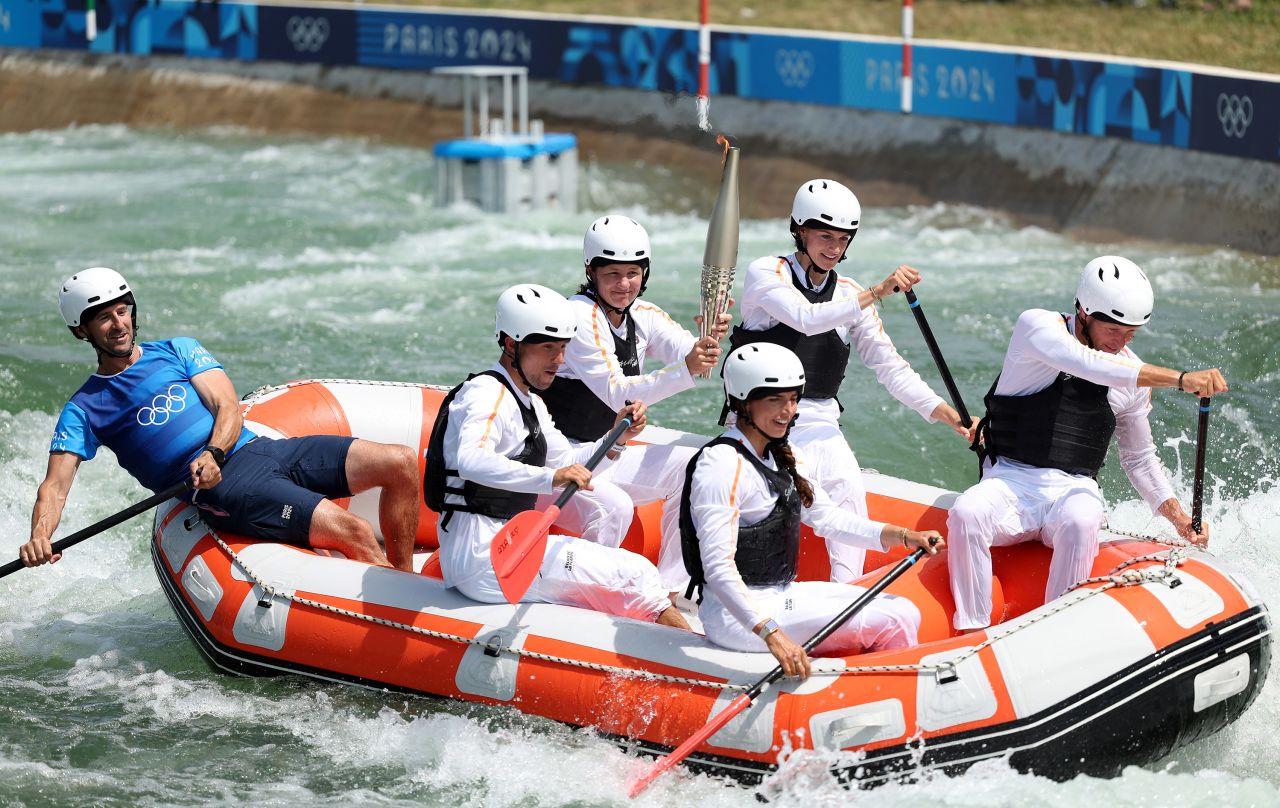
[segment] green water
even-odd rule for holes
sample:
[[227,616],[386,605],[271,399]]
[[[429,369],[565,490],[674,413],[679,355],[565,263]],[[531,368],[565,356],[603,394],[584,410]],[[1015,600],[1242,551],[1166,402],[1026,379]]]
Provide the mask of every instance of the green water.
[[[349,140],[279,139],[232,130],[182,134],[93,127],[0,137],[0,476],[0,527],[10,554],[25,538],[56,412],[93,367],[90,350],[67,334],[55,307],[57,284],[84,266],[107,264],[123,271],[137,291],[143,338],[197,337],[225,364],[240,393],[297,378],[364,378],[452,383],[493,361],[492,308],[498,292],[515,281],[537,281],[570,292],[580,277],[581,232],[597,214],[616,209],[639,218],[653,235],[654,273],[647,296],[686,323],[694,316],[705,225],[686,182],[655,166],[593,166],[581,180],[590,210],[503,218],[433,207],[429,154]],[[624,784],[638,763],[590,734],[488,708],[360,691],[294,679],[238,680],[211,673],[180,629],[151,572],[145,518],[79,546],[56,566],[9,576],[0,585],[0,805],[624,805]],[[1157,288],[1157,313],[1132,346],[1148,361],[1180,368],[1221,367],[1234,388],[1213,415],[1207,511],[1217,553],[1248,570],[1270,604],[1280,603],[1276,431],[1280,368],[1280,262],[1220,249],[1081,243],[971,208],[867,209],[845,273],[872,282],[906,261],[926,273],[918,294],[971,410],[996,374],[1013,321],[1025,307],[1069,307],[1077,269],[1097,253],[1120,252],[1147,268]],[[975,805],[1280,805],[1280,697],[1275,678],[1237,724],[1149,769],[1135,769],[1116,779],[1053,783],[989,762],[963,775],[851,794],[827,784],[809,764],[791,763],[763,789],[780,804]],[[956,437],[898,406],[862,367],[854,366],[841,393],[846,431],[864,466],[955,489],[974,480],[973,460]],[[105,456],[83,466],[63,518],[64,535],[142,497],[142,491]],[[1194,398],[1159,390],[1151,417],[1161,455],[1185,499],[1193,456]],[[642,805],[755,805],[752,794],[701,776],[657,786]],[[652,410],[657,423],[704,433],[714,431],[721,393],[709,382]],[[1102,475],[1116,526],[1162,531],[1128,485],[1114,455]],[[885,306],[886,329],[926,379],[943,389],[905,304],[898,298]],[[774,220],[744,222],[740,263],[787,249],[784,198]]]

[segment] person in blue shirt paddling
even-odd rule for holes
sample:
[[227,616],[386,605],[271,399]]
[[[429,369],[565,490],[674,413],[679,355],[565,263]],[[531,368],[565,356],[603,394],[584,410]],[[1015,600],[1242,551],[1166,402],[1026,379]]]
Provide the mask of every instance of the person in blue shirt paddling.
[[[222,365],[196,340],[186,337],[138,344],[135,296],[126,280],[112,268],[94,267],[75,274],[61,288],[58,305],[72,334],[96,348],[97,370],[66,403],[55,428],[46,476],[38,489],[29,540],[20,548],[20,558],[27,567],[57,561],[51,542],[80,462],[93,459],[101,445],[113,450],[119,464],[145,487],[156,493],[190,478],[193,500],[211,527],[248,536],[338,552],[358,561],[410,570],[418,515],[416,458],[412,449],[341,436],[314,436],[274,440],[245,429],[236,392]],[[347,497],[372,487],[381,487],[380,520],[386,540],[385,555],[371,525],[328,499]]]

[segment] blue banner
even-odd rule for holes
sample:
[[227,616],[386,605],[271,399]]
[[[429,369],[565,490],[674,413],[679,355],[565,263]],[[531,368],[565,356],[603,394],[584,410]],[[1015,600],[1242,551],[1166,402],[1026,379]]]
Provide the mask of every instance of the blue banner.
[[1270,160],[1280,160],[1280,83],[1204,75],[1195,75],[1191,82],[1196,102],[1192,124],[1191,148],[1230,155]]
[[567,33],[569,26],[566,22],[497,17],[374,10],[361,9],[357,13],[357,64],[379,67],[423,70],[447,66],[476,65],[528,66],[532,78],[555,78],[555,70],[567,48]]
[[[1014,56],[1010,54],[924,46],[913,49],[913,111],[918,114],[1013,124],[1017,93],[1014,73]],[[854,108],[896,111],[901,109],[902,65],[902,48],[900,44],[848,41],[841,44],[843,86],[840,103]]]
[[737,94],[747,98],[805,102],[837,106],[841,101],[841,41],[795,36],[753,34],[748,38],[746,70]]
[[40,33],[42,4],[37,0],[0,0],[0,47],[16,47],[31,48],[40,47],[42,43]]
[[[695,28],[589,21],[573,18],[542,18],[357,7],[264,5],[206,0],[94,0],[98,36],[86,41],[86,0],[0,0],[0,46],[364,66],[413,70],[469,65],[524,66],[534,79],[692,94],[698,90],[697,33]],[[915,114],[1034,127],[1268,160],[1280,160],[1280,82],[1113,62],[924,45],[914,48],[913,109]],[[897,42],[770,32],[718,31],[711,36],[711,94],[890,111],[899,110],[901,101],[902,46]]]
[[278,6],[260,6],[259,11],[259,31],[258,50],[260,59],[277,61],[318,63],[330,65],[354,65],[357,61],[356,32],[357,28],[356,11],[347,9],[325,8],[298,9]]
[[1191,107],[1188,83],[1183,72],[1125,64],[1036,56],[1018,55],[1016,59],[1018,94],[1016,124],[1053,129],[1058,131],[1113,137],[1147,143],[1185,147],[1189,146],[1189,115]]

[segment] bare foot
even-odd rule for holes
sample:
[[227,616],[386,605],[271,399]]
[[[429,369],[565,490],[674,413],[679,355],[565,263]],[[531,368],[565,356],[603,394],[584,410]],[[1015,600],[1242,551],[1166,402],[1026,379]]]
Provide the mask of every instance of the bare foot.
[[673,606],[667,608],[657,617],[655,622],[659,624],[682,629],[691,632],[691,628],[681,613]]

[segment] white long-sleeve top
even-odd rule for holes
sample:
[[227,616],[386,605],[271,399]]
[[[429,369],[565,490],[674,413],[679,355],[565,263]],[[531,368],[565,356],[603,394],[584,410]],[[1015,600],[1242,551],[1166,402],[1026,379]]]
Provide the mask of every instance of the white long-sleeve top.
[[[932,423],[931,413],[944,401],[897,352],[874,306],[859,307],[858,296],[864,288],[848,278],[838,277],[832,300],[824,303],[812,303],[793,286],[792,277],[811,290],[806,273],[795,255],[782,257],[768,256],[755,260],[746,270],[742,306],[742,326],[749,330],[765,330],[781,322],[809,336],[835,330],[852,348],[894,398]],[[834,400],[803,399],[800,408],[803,421],[806,411],[832,421],[838,418],[839,408]]]
[[[495,378],[483,374],[466,382],[451,403],[443,449],[447,468],[456,469],[462,478],[488,486],[523,493],[551,493],[556,469],[576,463],[585,463],[599,443],[574,445],[558,430],[540,397],[524,395],[513,381],[514,394]],[[477,514],[455,512],[442,536],[441,561],[445,581],[450,587],[479,575],[493,575],[488,546],[504,522]],[[547,444],[546,466],[533,466],[510,459],[520,452],[528,434],[516,397],[526,406],[532,406]],[[511,382],[511,377],[500,364],[493,368]],[[597,471],[610,462],[606,455]]]
[[629,309],[635,324],[636,353],[642,370],[646,357],[653,357],[666,364],[660,369],[635,376],[625,376],[618,361],[613,336],[626,337],[626,322],[619,328],[613,328],[603,306],[589,296],[579,294],[569,299],[577,319],[578,330],[566,349],[566,360],[557,375],[581,380],[594,394],[612,410],[619,411],[630,401],[640,400],[650,405],[694,386],[694,380],[685,363],[685,358],[698,338],[678,324],[661,308],[639,299]]
[[1151,409],[1151,390],[1136,385],[1143,362],[1128,346],[1115,355],[1087,347],[1075,337],[1076,318],[1041,309],[1031,309],[1021,314],[1014,328],[996,387],[997,395],[1030,395],[1049,387],[1061,371],[1108,387],[1108,401],[1116,417],[1116,436],[1122,468],[1137,491],[1154,511],[1165,501],[1173,497],[1173,491],[1157,455],[1148,416]]
[[[778,499],[763,475],[732,446],[716,445],[703,451],[695,467],[689,498],[690,514],[699,539],[699,546],[705,577],[703,613],[723,607],[749,629],[773,616],[760,611],[752,597],[752,589],[743,582],[735,563],[739,525],[753,525],[768,516]],[[872,521],[836,506],[820,486],[814,485],[814,502],[802,511],[802,521],[827,539],[870,549],[879,549],[884,523]],[[730,428],[723,435],[742,443],[756,458],[761,457],[738,429]],[[802,451],[792,445],[798,472],[809,479]],[[776,462],[770,457],[762,460],[767,467],[777,469]]]

